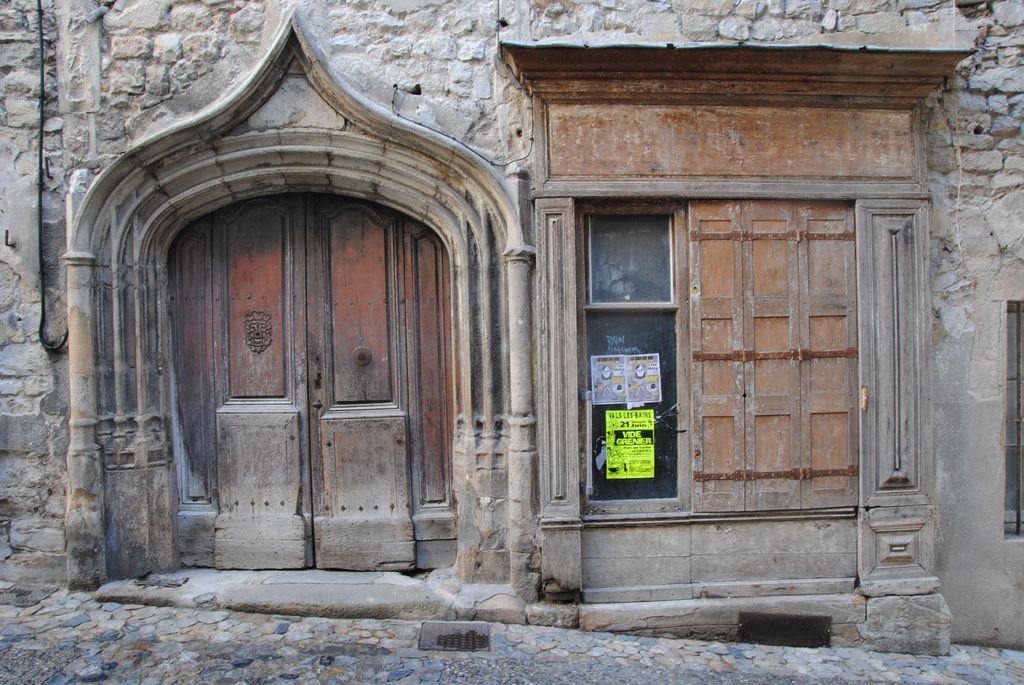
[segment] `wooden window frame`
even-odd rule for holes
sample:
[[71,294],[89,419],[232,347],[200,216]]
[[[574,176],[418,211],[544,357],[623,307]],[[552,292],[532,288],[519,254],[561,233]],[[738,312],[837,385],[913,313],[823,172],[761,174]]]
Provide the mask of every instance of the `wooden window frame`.
[[[686,256],[686,201],[642,202],[624,200],[617,202],[578,202],[575,207],[575,255],[578,278],[575,302],[577,329],[578,368],[581,397],[589,390],[590,373],[587,349],[587,314],[593,312],[672,312],[675,318],[678,420],[687,421],[689,414],[689,334],[687,312],[688,261]],[[590,252],[589,221],[592,216],[641,215],[669,217],[672,288],[670,301],[662,303],[603,303],[593,304],[589,302],[590,283],[589,260]],[[580,502],[584,515],[619,515],[688,512],[691,507],[691,463],[685,456],[689,454],[689,432],[676,434],[677,458],[676,497],[665,498],[592,500],[584,488]],[[585,483],[593,466],[590,451],[591,437],[588,433],[586,417],[590,404],[580,401],[584,421],[581,430],[580,470]]]

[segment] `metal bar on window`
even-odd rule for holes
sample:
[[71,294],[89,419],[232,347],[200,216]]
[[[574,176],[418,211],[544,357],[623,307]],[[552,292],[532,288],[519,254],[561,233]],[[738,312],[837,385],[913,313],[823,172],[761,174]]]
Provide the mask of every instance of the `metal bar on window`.
[[1005,524],[1005,533],[1020,536],[1024,525],[1024,516],[1021,511],[1024,506],[1024,387],[1024,306],[1024,302],[1009,302],[1007,306],[1007,387],[1006,443],[1007,497],[1007,513],[1013,518]]
[[1024,463],[1024,434],[1022,434],[1024,411],[1022,399],[1024,395],[1024,389],[1021,384],[1024,380],[1024,303],[1020,302],[1013,303],[1017,328],[1016,343],[1016,368],[1015,372],[1016,380],[1016,439],[1017,481],[1015,503],[1015,534],[1019,536],[1022,531],[1022,503],[1024,503]]

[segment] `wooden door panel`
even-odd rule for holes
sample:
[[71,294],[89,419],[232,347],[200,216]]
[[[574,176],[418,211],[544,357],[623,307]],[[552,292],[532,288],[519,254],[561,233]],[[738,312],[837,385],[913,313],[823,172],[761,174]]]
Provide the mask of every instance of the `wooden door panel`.
[[300,419],[297,411],[236,412],[223,410],[217,413],[217,453],[220,512],[215,523],[215,555],[217,568],[300,568],[307,565],[306,525],[301,513],[302,456],[300,446]]
[[744,385],[742,360],[735,353],[744,348],[744,331],[742,285],[743,266],[741,244],[736,238],[740,229],[740,205],[736,203],[700,202],[691,204],[688,220],[691,250],[690,271],[693,282],[690,298],[693,366],[692,424],[696,429],[692,444],[694,452],[693,491],[694,508],[704,511],[726,511],[743,509],[743,483],[735,478],[735,474],[744,468],[745,420],[742,394]]
[[799,275],[794,204],[787,202],[743,202],[741,226],[743,232],[744,276],[743,290],[745,331],[750,333],[746,347],[752,353],[744,364],[747,427],[746,468],[753,476],[745,482],[745,509],[752,510],[800,508],[800,482],[790,474],[800,466],[799,362],[791,353],[799,347]]
[[399,570],[415,567],[415,547],[409,495],[409,471],[406,398],[396,393],[394,382],[404,370],[391,335],[400,322],[399,273],[399,223],[394,215],[350,200],[340,207],[337,198],[311,196],[308,214],[312,241],[307,262],[307,281],[312,302],[322,298],[323,305],[309,307],[310,387],[312,462],[317,486],[313,490],[315,566],[356,570]]
[[288,207],[259,203],[247,207],[230,219],[225,231],[223,249],[226,256],[227,322],[227,364],[228,394],[229,398],[282,398],[288,395],[288,360],[293,347],[290,343],[291,315],[286,301],[291,289],[287,280],[289,255],[288,243],[291,214]]
[[327,415],[320,422],[320,442],[323,450],[322,491],[321,507],[314,519],[317,566],[321,568],[340,568],[356,570],[400,570],[413,568],[415,561],[415,547],[408,492],[406,416],[402,411],[389,415],[344,417]]
[[809,203],[801,208],[799,230],[806,237],[802,243],[805,277],[801,285],[803,346],[811,351],[811,358],[801,363],[802,426],[806,436],[802,467],[810,470],[811,476],[802,482],[802,500],[806,507],[844,506],[854,503],[858,484],[857,470],[858,462],[857,353],[855,233],[852,207],[831,203]]
[[213,341],[211,239],[210,221],[207,217],[188,229],[179,238],[173,251],[169,270],[172,284],[172,325],[174,332],[174,354],[177,384],[177,407],[181,425],[185,427],[182,437],[183,454],[177,456],[179,485],[182,503],[210,505],[214,500],[216,456],[215,435],[215,383]]
[[408,339],[411,448],[418,457],[414,470],[415,506],[418,513],[421,509],[450,505],[450,473],[448,455],[450,443],[450,413],[447,400],[451,383],[448,353],[450,324],[447,263],[442,246],[423,226],[409,232],[405,240],[405,274],[406,330],[414,332]]
[[184,433],[183,492],[214,519],[205,544],[220,568],[299,568],[315,561],[320,567],[356,569],[412,569],[416,561],[412,510],[429,509],[429,540],[455,538],[450,493],[450,305],[448,265],[442,245],[426,228],[367,203],[324,196],[293,195],[253,200],[221,210],[194,224],[172,250],[179,417]]
[[389,270],[391,249],[388,243],[395,227],[393,222],[375,221],[365,210],[349,209],[320,219],[326,222],[327,243],[326,266],[328,272],[326,297],[331,313],[331,360],[333,364],[332,386],[334,403],[388,401],[392,399],[391,382],[391,343],[389,334],[391,311],[389,307]]

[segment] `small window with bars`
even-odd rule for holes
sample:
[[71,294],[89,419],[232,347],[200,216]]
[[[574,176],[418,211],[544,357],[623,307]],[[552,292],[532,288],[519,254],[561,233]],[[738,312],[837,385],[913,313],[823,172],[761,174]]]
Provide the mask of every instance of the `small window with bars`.
[[1006,437],[1006,483],[1004,529],[1006,534],[1020,536],[1024,533],[1024,517],[1021,512],[1024,507],[1024,432],[1022,422],[1024,411],[1024,302],[1009,302],[1007,314],[1007,350]]

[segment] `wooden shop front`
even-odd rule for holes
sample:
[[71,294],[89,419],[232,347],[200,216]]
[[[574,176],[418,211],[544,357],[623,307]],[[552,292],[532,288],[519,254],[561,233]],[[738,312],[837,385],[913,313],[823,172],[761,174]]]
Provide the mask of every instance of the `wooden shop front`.
[[934,592],[926,340],[930,322],[926,288],[928,221],[922,103],[963,56],[963,52],[788,46],[612,46],[503,44],[503,57],[532,96],[535,128],[534,223],[539,285],[537,336],[543,587],[546,596],[605,602],[822,594],[913,594]]

